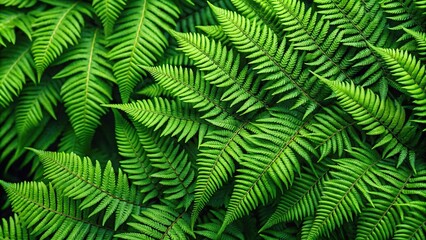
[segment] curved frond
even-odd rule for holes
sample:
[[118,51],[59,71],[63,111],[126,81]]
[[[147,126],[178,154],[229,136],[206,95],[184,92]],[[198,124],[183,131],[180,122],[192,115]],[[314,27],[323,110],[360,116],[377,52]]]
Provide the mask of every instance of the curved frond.
[[251,124],[255,126],[262,132],[254,135],[252,141],[254,146],[249,149],[248,153],[243,156],[240,164],[244,167],[239,169],[236,176],[234,188],[221,231],[230,223],[236,219],[246,215],[261,204],[264,205],[276,196],[278,189],[283,191],[284,187],[289,188],[292,184],[294,180],[295,172],[300,174],[301,166],[305,162],[311,165],[311,157],[316,155],[315,150],[311,143],[302,138],[305,131],[304,127],[306,123],[299,120],[301,116],[295,113],[278,112],[257,120]]
[[39,14],[33,26],[35,30],[32,35],[34,39],[31,50],[34,56],[34,60],[39,80],[45,69],[56,59],[62,54],[65,49],[76,44],[79,40],[84,22],[84,15],[91,15],[91,13],[88,6],[80,1],[74,2],[61,2],[60,5]]
[[108,110],[99,105],[107,103],[112,99],[112,92],[110,84],[104,80],[114,81],[111,70],[111,66],[106,57],[107,51],[104,45],[105,43],[101,32],[97,29],[88,29],[83,32],[81,42],[68,52],[61,57],[61,62],[65,62],[69,63],[67,66],[54,76],[54,78],[65,78],[67,79],[63,85],[61,91],[62,98],[68,115],[77,137],[82,145],[89,144],[97,126],[100,125],[100,119]]
[[416,115],[420,117],[422,122],[426,123],[426,65],[419,61],[413,56],[406,51],[404,51],[397,49],[392,49],[374,48],[380,54],[383,59],[398,83],[402,85],[402,88],[406,90],[410,96],[414,99],[413,103],[417,105],[414,109]]
[[141,195],[137,190],[135,186],[129,184],[127,177],[120,169],[117,176],[109,160],[103,171],[100,164],[97,160],[94,165],[88,157],[82,158],[73,153],[65,153],[47,152],[33,149],[39,156],[44,168],[45,177],[51,181],[56,188],[62,190],[65,196],[75,199],[83,199],[79,206],[82,210],[93,206],[97,207],[90,213],[89,217],[94,215],[103,210],[105,210],[102,221],[102,226],[115,212],[115,230],[128,219],[130,215],[139,213],[140,209]]
[[25,83],[27,78],[31,79],[34,83],[36,80],[34,69],[34,63],[30,51],[30,44],[26,42],[21,42],[21,44],[11,47],[4,49],[0,52],[0,107],[5,107],[13,101],[13,97],[18,95],[22,89]]
[[[0,11],[0,45],[6,46],[5,40],[10,43],[15,44],[16,42],[16,38],[15,27],[19,28],[23,32],[27,35],[30,40],[31,38],[31,30],[32,32],[31,26],[33,19],[32,17],[21,12],[7,9]],[[0,3],[1,5],[1,0]]]
[[0,185],[2,185],[11,200],[14,211],[18,213],[20,219],[26,227],[32,229],[31,234],[39,239],[63,239],[67,238],[80,239],[90,238],[107,239],[112,239],[114,232],[107,228],[102,227],[94,220],[89,218],[89,212],[86,210],[79,211],[78,206],[79,201],[72,200],[64,196],[50,185],[46,185],[41,182],[25,182],[16,184],[8,183],[0,180]]
[[315,172],[311,169],[305,168],[300,177],[295,179],[291,188],[283,193],[275,211],[269,218],[260,231],[267,229],[274,225],[282,222],[297,221],[301,220],[308,216],[313,216],[318,206],[321,197],[325,182],[330,178],[329,170],[330,169],[321,164],[317,164],[316,166]]
[[[409,29],[403,29],[414,38],[417,43],[417,47],[416,50],[422,58],[422,60],[426,60],[426,33],[413,31]],[[426,1],[425,2],[426,4]]]
[[396,101],[394,102],[389,98],[382,99],[370,90],[347,82],[331,81],[319,76],[321,80],[329,86],[335,93],[343,109],[350,114],[357,123],[369,135],[381,135],[373,148],[383,146],[384,150],[382,156],[386,158],[399,154],[397,166],[401,165],[404,160],[407,158],[414,169],[415,153],[409,146],[416,143],[416,127],[407,122],[404,108]]
[[162,137],[158,134],[156,134],[142,126],[138,126],[137,129],[137,133],[141,145],[147,153],[146,157],[148,158],[153,168],[157,169],[150,177],[159,179],[159,184],[164,186],[166,188],[161,193],[165,196],[162,198],[169,200],[179,200],[179,204],[175,208],[184,207],[186,210],[190,206],[193,200],[193,193],[195,172],[188,157],[188,153],[169,137]]
[[[414,0],[384,0],[380,2],[381,6],[387,14],[387,18],[397,23],[398,24],[390,28],[392,30],[399,30],[403,28],[410,29],[416,31],[422,31],[424,26],[426,27],[421,16],[421,13],[416,6]],[[399,39],[404,39],[407,37],[405,36]]]
[[127,224],[132,228],[127,232],[114,235],[121,239],[134,240],[147,239],[165,239],[169,240],[174,239],[189,239],[189,236],[195,237],[189,225],[189,215],[184,211],[177,211],[174,205],[167,203],[153,205],[148,208],[143,209],[139,215],[133,215],[134,221]]
[[158,196],[159,192],[156,185],[157,181],[150,175],[154,173],[153,165],[149,161],[147,154],[139,140],[137,130],[130,124],[114,109],[116,139],[119,153],[124,159],[120,161],[120,165],[124,172],[128,174],[129,178],[134,185],[139,186],[141,191],[144,195],[143,204],[153,198]]
[[[426,206],[424,201],[422,204],[417,204],[420,208],[413,208],[414,211],[410,211],[410,216],[404,217],[402,223],[398,224],[395,231],[393,239],[396,240],[407,240],[412,239],[417,240],[421,240],[426,238]],[[416,204],[412,200],[411,204]]]
[[153,83],[146,86],[145,86],[140,90],[136,92],[138,94],[150,97],[150,98],[161,97],[170,97],[171,95],[167,90],[162,87],[161,86],[161,85],[157,83]]
[[176,25],[175,20],[178,16],[179,11],[172,1],[162,0],[129,0],[121,16],[118,20],[114,32],[109,39],[109,45],[113,46],[108,57],[115,62],[113,67],[113,71],[118,83],[121,97],[123,103],[127,103],[134,88],[146,72],[140,66],[153,66],[157,59],[162,55],[167,44],[167,40],[164,34],[165,30],[171,29]]
[[246,66],[240,67],[241,56],[229,50],[219,42],[212,40],[201,34],[185,33],[171,32],[172,36],[176,38],[179,44],[180,49],[190,58],[195,61],[195,66],[206,73],[204,78],[212,84],[219,88],[227,88],[222,96],[221,100],[231,102],[231,106],[238,104],[237,113],[244,114],[261,109],[267,109],[268,96],[260,85],[260,81],[250,69]]
[[93,8],[97,16],[101,19],[104,30],[106,36],[108,36],[112,33],[114,25],[120,14],[126,4],[127,0],[113,0],[115,1],[107,0],[93,0],[92,3]]
[[352,154],[350,158],[346,158],[336,159],[337,165],[331,165],[332,170],[331,172],[332,178],[328,181],[326,181],[323,189],[323,193],[316,212],[314,220],[308,234],[302,239],[316,239],[321,236],[330,234],[335,228],[340,226],[346,221],[353,220],[353,212],[359,214],[364,204],[362,199],[367,199],[370,203],[372,198],[368,186],[374,184],[380,184],[376,175],[379,171],[377,165],[381,159],[377,153],[370,149],[358,148],[354,148],[348,153]]
[[208,119],[213,118],[213,119],[217,118],[224,119],[227,117],[232,116],[234,113],[220,98],[223,93],[224,92],[218,89],[205,80],[204,76],[205,75],[198,71],[194,73],[190,68],[175,67],[168,65],[164,65],[158,67],[148,68],[144,68],[152,74],[156,81],[164,88],[174,96],[178,97],[182,101],[191,104],[201,112],[207,112],[200,118]]
[[49,113],[52,118],[56,119],[56,115],[54,109],[58,102],[60,98],[59,94],[61,82],[53,80],[49,81],[43,81],[37,85],[28,85],[22,92],[18,104],[16,108],[16,128],[18,133],[22,138],[26,134],[30,134],[33,129],[40,123],[44,115],[42,108]]
[[154,98],[152,99],[142,100],[126,104],[119,104],[103,105],[105,106],[119,109],[125,112],[136,121],[149,128],[154,127],[155,131],[163,127],[162,136],[168,135],[175,136],[179,135],[179,141],[185,138],[185,142],[198,133],[206,133],[208,126],[205,121],[201,120],[194,110],[187,105],[179,101],[163,99],[164,98]]
[[[216,234],[219,230],[222,224],[223,220],[225,216],[225,210],[211,210],[206,214],[202,217],[207,220],[201,223],[197,224],[198,230],[193,231],[198,235],[208,239],[216,239]],[[221,239],[233,240],[237,240],[237,239],[241,240],[245,239],[244,235],[242,231],[241,224],[232,223],[225,231],[222,235]]]
[[272,95],[280,94],[279,102],[294,99],[294,108],[307,104],[307,115],[317,107],[322,105],[318,102],[324,97],[326,91],[322,91],[322,86],[316,82],[314,78],[310,78],[308,70],[302,70],[302,66],[304,57],[294,50],[294,46],[286,46],[286,42],[285,38],[280,41],[277,35],[269,28],[265,25],[258,25],[255,21],[253,22],[233,12],[212,6],[214,12],[224,31],[228,36],[239,51],[243,53],[247,54],[247,58],[251,60],[250,64],[253,64],[256,71],[261,74],[268,74],[262,79],[269,82],[266,88],[272,92]]
[[23,226],[21,221],[16,213],[12,216],[10,216],[8,220],[4,218],[2,219],[0,227],[0,238],[3,239],[10,239],[29,240],[35,240],[35,237],[34,237],[30,235],[30,231],[24,226]]

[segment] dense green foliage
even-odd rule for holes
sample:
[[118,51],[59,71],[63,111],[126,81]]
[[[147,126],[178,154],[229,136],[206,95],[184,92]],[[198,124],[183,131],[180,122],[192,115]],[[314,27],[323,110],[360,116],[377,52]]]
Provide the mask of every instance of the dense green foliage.
[[0,0],[0,127],[1,207],[0,239],[371,239],[426,240],[426,1],[422,0],[205,0],[40,0]]

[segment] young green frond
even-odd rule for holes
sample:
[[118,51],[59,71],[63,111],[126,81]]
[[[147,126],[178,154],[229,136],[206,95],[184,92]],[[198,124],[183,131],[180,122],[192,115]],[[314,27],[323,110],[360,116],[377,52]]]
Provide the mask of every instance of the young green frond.
[[140,142],[137,130],[115,110],[113,110],[115,119],[115,131],[117,144],[119,153],[124,159],[120,160],[120,167],[128,174],[129,178],[133,184],[140,187],[140,191],[144,194],[143,204],[153,198],[157,197],[159,193],[156,180],[151,176],[155,171],[148,158],[147,153]]
[[319,76],[320,79],[331,88],[336,95],[342,108],[351,115],[358,125],[360,125],[367,135],[379,135],[380,137],[375,144],[374,148],[383,146],[383,158],[389,158],[399,154],[397,166],[400,166],[404,160],[408,159],[412,167],[414,168],[416,156],[415,152],[411,149],[411,145],[417,143],[416,133],[417,128],[406,120],[405,109],[396,101],[392,102],[391,98],[381,98],[369,89],[365,89],[352,83],[347,82],[331,81]]
[[105,210],[102,220],[102,226],[115,212],[115,230],[128,219],[131,214],[135,214],[139,212],[141,208],[141,195],[134,185],[129,184],[127,176],[119,169],[117,177],[110,161],[108,161],[103,171],[98,161],[96,161],[94,166],[90,159],[86,157],[82,158],[73,153],[64,153],[48,152],[32,149],[39,156],[44,168],[45,177],[50,180],[56,189],[60,189],[66,197],[74,199],[83,199],[78,208],[83,210],[92,207],[97,206],[90,213],[89,217],[93,216],[101,211]]
[[27,228],[31,229],[31,235],[40,239],[63,239],[67,238],[78,239],[96,239],[112,239],[114,232],[110,229],[101,226],[96,219],[89,218],[89,210],[80,210],[78,206],[81,202],[78,200],[73,200],[65,196],[53,188],[51,184],[46,185],[42,182],[25,182],[16,184],[8,183],[0,180],[0,184],[5,189],[7,194],[11,200],[14,211],[18,213],[20,219]]
[[83,32],[81,42],[73,48],[67,53],[62,55],[60,62],[68,62],[69,64],[53,77],[56,78],[63,78],[67,79],[63,85],[61,91],[62,99],[74,130],[77,138],[83,146],[90,143],[96,128],[100,123],[100,118],[109,110],[100,106],[109,102],[112,98],[112,90],[109,82],[114,82],[111,69],[111,63],[106,59],[107,52],[103,35],[99,29],[94,29],[88,28]]
[[201,120],[196,112],[186,104],[185,104],[180,101],[171,100],[160,98],[154,98],[152,99],[142,100],[126,104],[117,104],[103,105],[105,106],[119,109],[125,112],[136,121],[149,128],[155,127],[154,130],[156,131],[162,127],[164,127],[161,135],[164,136],[168,135],[175,136],[179,136],[179,141],[185,138],[186,142],[197,133],[204,134],[209,127],[205,121]]
[[153,66],[156,61],[163,53],[167,45],[167,40],[163,32],[172,28],[176,25],[175,20],[178,16],[179,10],[172,1],[162,0],[131,0],[126,6],[121,17],[117,20],[116,28],[109,38],[109,45],[113,47],[109,55],[110,60],[114,61],[113,71],[118,83],[121,97],[123,103],[127,103],[134,88],[141,79],[145,72],[140,66]]
[[18,95],[22,89],[27,77],[34,82],[36,82],[34,67],[34,63],[31,56],[30,49],[30,43],[26,42],[20,42],[22,43],[13,48],[9,48],[3,49],[0,52],[0,107],[6,107],[12,102],[14,97]]
[[38,79],[40,79],[45,69],[56,59],[63,53],[65,49],[78,43],[84,23],[84,15],[91,16],[90,8],[87,4],[79,1],[76,2],[58,3],[59,5],[51,9],[42,12],[37,18],[33,26],[35,30],[32,36],[34,39],[33,44],[31,49],[34,56],[34,60],[38,75]]
[[162,193],[167,200],[178,200],[181,202],[175,207],[178,208],[183,207],[187,210],[193,201],[193,194],[195,173],[194,169],[189,160],[187,152],[169,137],[161,137],[160,135],[148,130],[146,127],[141,126],[137,126],[137,133],[141,145],[146,152],[146,156],[152,166],[156,171],[150,174],[150,177],[159,179],[158,183],[164,187]]
[[406,90],[410,96],[414,99],[413,103],[417,105],[414,109],[415,113],[420,119],[421,122],[426,123],[426,65],[416,59],[416,57],[410,54],[406,51],[395,49],[391,49],[375,48],[376,52],[383,58],[386,64],[391,71],[392,75],[395,77],[397,82],[402,85],[402,88]]
[[15,213],[14,215],[9,217],[9,219],[5,219],[5,218],[1,219],[0,232],[0,239],[10,239],[29,240],[35,240],[35,237],[34,237],[30,235],[30,231],[24,226],[23,225],[17,214]]
[[279,94],[280,98],[278,102],[294,99],[295,102],[293,108],[305,105],[307,110],[305,116],[312,112],[316,107],[321,105],[319,102],[324,95],[323,87],[316,82],[314,78],[310,78],[308,70],[302,70],[304,56],[294,50],[294,45],[286,46],[285,38],[280,41],[277,35],[268,27],[260,25],[233,12],[212,6],[214,12],[224,31],[228,36],[239,51],[247,55],[247,58],[251,60],[249,63],[253,65],[258,74],[267,74],[262,80],[268,81],[267,85],[263,87],[269,90],[265,93],[275,95]]
[[321,236],[328,235],[336,228],[340,226],[347,221],[353,220],[353,212],[359,214],[364,204],[363,198],[370,202],[372,197],[369,191],[369,185],[376,185],[380,183],[377,177],[379,171],[377,164],[382,160],[376,152],[366,146],[363,148],[354,148],[350,151],[351,157],[347,158],[336,159],[337,165],[331,165],[332,170],[331,173],[332,178],[324,183],[323,193],[316,212],[314,220],[308,234],[302,239],[306,239],[310,240],[317,239]]
[[176,38],[182,51],[195,62],[195,66],[206,73],[205,78],[213,85],[219,88],[227,88],[223,94],[221,100],[231,102],[231,106],[238,105],[237,112],[241,115],[260,109],[268,109],[267,105],[268,97],[265,90],[260,86],[260,81],[248,66],[240,67],[241,56],[229,50],[219,42],[210,39],[203,35],[199,34],[171,32],[172,36]]

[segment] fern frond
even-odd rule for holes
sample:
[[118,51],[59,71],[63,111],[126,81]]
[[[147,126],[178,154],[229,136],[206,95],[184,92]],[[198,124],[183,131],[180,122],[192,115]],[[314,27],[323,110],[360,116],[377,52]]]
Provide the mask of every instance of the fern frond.
[[74,131],[72,128],[72,126],[68,125],[65,129],[62,135],[58,145],[58,151],[61,152],[65,152],[69,153],[72,152],[80,156],[84,156],[87,151],[88,146],[82,146],[78,140],[77,139]]
[[191,236],[195,238],[194,234],[191,229],[189,223],[189,215],[184,211],[177,211],[173,204],[165,202],[166,203],[152,205],[148,208],[142,209],[141,213],[137,215],[133,215],[133,217],[136,221],[127,223],[131,228],[128,232],[117,234],[114,236],[123,239],[133,240],[148,239],[187,239]]
[[93,8],[97,16],[101,19],[104,30],[106,36],[108,36],[113,32],[113,28],[116,21],[120,15],[121,12],[126,4],[127,0],[110,1],[108,0],[93,0],[92,3]]
[[159,184],[164,186],[166,188],[162,192],[164,195],[163,199],[172,200],[179,200],[179,204],[176,208],[184,207],[186,210],[190,206],[193,200],[193,193],[195,173],[190,161],[189,161],[187,152],[178,145],[170,137],[162,137],[158,134],[156,134],[142,126],[137,127],[137,132],[141,146],[143,147],[152,166],[152,167],[157,169],[150,177],[159,179]]
[[199,118],[196,112],[187,105],[179,101],[163,99],[164,98],[154,98],[152,99],[142,100],[126,104],[119,104],[103,105],[105,106],[119,109],[125,112],[136,121],[149,128],[154,127],[154,132],[162,127],[163,127],[162,136],[168,135],[175,136],[179,136],[179,141],[185,138],[186,142],[197,133],[201,134],[206,132],[208,128],[207,123]]
[[247,139],[250,135],[247,122],[239,122],[235,121],[228,123],[228,129],[220,129],[209,132],[205,138],[206,139],[201,145],[197,160],[198,170],[197,180],[196,181],[194,205],[191,218],[192,226],[195,222],[201,211],[215,192],[224,185],[235,172],[235,162],[239,162],[248,145],[247,144]]
[[2,219],[0,227],[0,238],[5,240],[9,239],[30,240],[35,240],[35,237],[34,237],[30,235],[30,231],[24,226],[23,226],[21,221],[16,213],[12,216],[10,216],[8,220],[4,218]]
[[[376,190],[369,193],[373,196],[372,205],[364,209],[359,219],[359,223],[357,229],[357,239],[388,239],[392,237],[397,225],[400,223],[403,216],[400,216],[401,211],[397,204],[409,202],[412,200],[406,194],[410,194],[408,185],[412,176],[407,169],[402,167],[397,169],[393,166],[386,166],[382,165],[381,173],[387,182],[385,186],[376,186]],[[425,189],[423,186],[423,192]]]
[[33,149],[41,159],[45,172],[45,177],[51,181],[56,188],[62,190],[65,196],[75,199],[83,199],[79,206],[82,210],[93,206],[97,207],[90,213],[89,217],[94,215],[105,209],[105,214],[103,215],[102,226],[115,212],[115,230],[128,219],[131,214],[137,214],[140,210],[141,195],[137,190],[135,186],[129,184],[127,176],[119,169],[117,179],[112,164],[109,160],[102,172],[99,162],[97,160],[94,166],[89,158],[81,158],[77,155],[73,153],[65,153],[47,152]]
[[305,4],[298,0],[272,0],[271,2],[274,6],[278,19],[284,28],[283,30],[287,32],[286,38],[293,42],[296,49],[310,52],[307,56],[306,64],[310,66],[318,66],[315,70],[316,73],[323,72],[329,76],[335,76],[336,79],[350,79],[353,74],[349,67],[348,60],[351,55],[347,53],[349,48],[340,44],[344,36],[344,32],[339,29],[330,30],[330,23],[320,16],[310,8],[306,8]]
[[145,68],[155,79],[159,84],[173,95],[182,101],[191,104],[201,112],[206,112],[201,118],[207,119],[212,118],[218,118],[223,119],[234,114],[227,105],[220,101],[220,97],[224,92],[209,84],[209,82],[204,79],[204,75],[198,71],[194,73],[191,69],[179,67],[175,67],[167,65],[157,67],[151,68]]
[[421,60],[426,60],[426,33],[413,31],[409,29],[404,29],[404,31],[405,31],[413,37],[417,43],[417,47],[416,50],[419,54],[421,56]]
[[391,81],[386,78],[385,69],[378,57],[368,43],[380,47],[390,47],[396,41],[392,40],[391,33],[387,26],[387,22],[383,10],[380,6],[379,1],[370,1],[370,3],[364,3],[364,1],[352,1],[348,5],[346,1],[334,0],[314,0],[318,8],[317,12],[323,15],[325,19],[330,21],[330,24],[345,30],[345,38],[341,41],[344,45],[357,48],[357,54],[351,59],[353,68],[364,68],[361,77],[356,82],[362,83],[364,86],[375,85],[383,98],[387,95],[388,85]]
[[346,158],[336,159],[337,165],[332,165],[331,179],[325,183],[322,196],[318,206],[314,221],[305,239],[316,239],[321,236],[330,234],[332,230],[340,226],[346,221],[353,220],[353,212],[360,213],[363,206],[363,198],[371,202],[371,198],[368,186],[374,184],[380,184],[376,175],[379,170],[377,165],[381,159],[375,151],[369,149],[365,146],[364,148],[354,148],[349,152],[352,157]]
[[7,9],[0,11],[0,44],[6,47],[5,39],[9,43],[16,44],[16,38],[15,27],[19,28],[23,32],[27,35],[31,41],[31,30],[32,32],[31,25],[33,20],[32,17],[21,12]]
[[9,6],[14,6],[20,8],[29,8],[33,6],[38,1],[36,0],[0,0],[0,5]]
[[335,106],[332,106],[327,108],[323,108],[323,112],[314,115],[314,119],[306,128],[310,132],[305,136],[307,138],[315,143],[321,154],[320,161],[331,153],[335,154],[339,157],[343,157],[344,150],[350,150],[354,142],[360,142],[358,135],[356,134],[353,126],[356,122],[352,120],[348,114]]
[[330,178],[329,169],[323,164],[317,164],[315,167],[315,172],[311,169],[305,168],[300,177],[294,180],[293,184],[289,190],[285,191],[281,197],[275,212],[270,216],[268,220],[263,226],[260,231],[264,231],[274,225],[282,222],[299,221],[308,216],[313,216],[320,200],[324,186],[324,183]]
[[26,78],[30,78],[34,83],[36,80],[34,69],[34,63],[30,51],[30,44],[27,42],[21,42],[21,44],[11,47],[4,49],[0,52],[0,62],[1,60],[0,69],[0,107],[6,107],[13,101],[13,97],[18,95],[22,89],[26,81]]
[[197,26],[197,29],[199,29],[204,32],[206,36],[210,38],[222,43],[224,45],[229,46],[229,40],[223,31],[221,26],[217,25],[211,25],[207,26]]
[[406,51],[404,51],[397,49],[390,49],[376,48],[377,53],[381,55],[393,75],[398,83],[401,84],[403,89],[405,89],[414,100],[413,102],[417,105],[414,109],[416,115],[423,119],[421,120],[426,123],[426,65],[419,61],[413,56]]
[[[207,214],[203,216],[208,221],[201,223],[197,224],[198,230],[193,231],[198,235],[208,239],[216,239],[216,234],[220,228],[222,224],[223,220],[225,216],[225,211],[221,209],[222,210],[210,210]],[[233,222],[226,230],[222,235],[220,239],[223,240],[237,240],[237,239],[241,240],[245,239],[242,231],[241,226],[237,225]]]
[[396,230],[393,239],[396,240],[406,240],[410,239],[421,240],[426,238],[426,207],[425,202],[412,201],[409,203],[410,211],[409,216],[404,217],[402,222],[396,226]]
[[18,213],[20,219],[24,225],[32,230],[31,235],[36,236],[40,239],[63,239],[68,238],[79,239],[92,238],[105,239],[112,239],[114,232],[107,228],[102,227],[94,220],[89,218],[89,212],[86,210],[80,211],[78,208],[78,201],[71,200],[55,190],[50,183],[48,186],[41,182],[27,182],[15,184],[5,182],[0,180],[0,185],[2,185],[10,199],[11,199],[13,210]]
[[239,169],[236,177],[234,190],[229,204],[227,210],[226,216],[220,232],[224,230],[227,225],[236,219],[246,215],[251,211],[261,204],[264,205],[276,196],[278,189],[282,191],[284,187],[289,188],[292,184],[294,180],[294,172],[300,173],[302,164],[305,160],[311,166],[311,157],[316,155],[315,150],[311,143],[301,137],[305,131],[304,127],[306,123],[299,120],[301,116],[295,112],[288,113],[284,112],[276,112],[269,116],[259,119],[252,124],[262,131],[253,136],[252,142],[256,145],[251,148],[248,154],[244,155],[240,163],[243,167]]
[[35,30],[32,35],[34,39],[31,50],[34,56],[34,60],[39,80],[45,69],[57,58],[62,54],[65,49],[78,43],[84,23],[84,15],[91,16],[90,7],[84,3],[78,1],[76,2],[61,2],[55,7],[39,14],[33,26]]
[[267,109],[268,94],[260,86],[260,82],[252,71],[246,66],[240,67],[241,56],[230,51],[220,42],[213,41],[201,34],[171,32],[172,36],[176,38],[182,51],[195,62],[195,66],[206,73],[204,78],[212,84],[219,88],[227,88],[222,96],[221,100],[231,102],[231,107],[237,104],[238,108],[237,113],[244,114],[260,109]]
[[333,90],[337,97],[342,108],[352,116],[359,126],[360,125],[367,135],[381,135],[373,148],[383,146],[384,150],[382,156],[386,158],[399,154],[397,166],[400,166],[405,159],[408,159],[414,169],[415,153],[409,146],[416,143],[416,127],[410,124],[406,119],[405,110],[398,102],[394,102],[389,98],[382,99],[370,90],[347,82],[331,81],[319,76],[321,80],[325,83]]
[[61,92],[66,111],[78,139],[82,145],[89,144],[97,126],[100,125],[100,119],[108,110],[99,105],[107,103],[112,99],[111,86],[104,80],[114,81],[112,75],[111,66],[106,57],[107,51],[104,46],[105,42],[101,32],[97,29],[88,29],[83,32],[81,42],[61,57],[61,62],[69,62],[67,66],[54,76],[54,78],[65,78],[67,79],[62,87]]
[[421,11],[423,12],[423,15],[426,15],[426,1],[424,0],[415,0],[416,7]]
[[153,167],[148,158],[147,153],[143,148],[139,140],[137,130],[130,124],[114,109],[116,139],[119,153],[124,159],[120,161],[120,165],[124,172],[128,174],[129,178],[134,185],[139,186],[141,191],[144,195],[143,202],[144,203],[155,197],[157,197],[159,193],[156,184],[157,182],[151,175],[154,171]]
[[295,100],[294,108],[307,104],[307,115],[320,105],[321,96],[326,91],[321,91],[322,87],[313,78],[309,79],[309,72],[302,70],[303,57],[298,54],[292,46],[286,46],[285,38],[280,42],[278,37],[271,29],[266,26],[259,25],[233,12],[212,6],[214,12],[224,31],[228,36],[239,51],[243,53],[247,54],[247,58],[251,60],[250,64],[255,65],[254,69],[259,73],[268,75],[263,80],[270,82],[266,89],[273,91],[272,95],[280,94],[281,98],[278,102],[291,99]]
[[[425,26],[421,17],[421,13],[416,6],[414,0],[384,0],[380,2],[381,6],[387,14],[387,18],[394,21],[398,24],[390,28],[392,30],[399,30],[403,28],[412,29],[410,30],[418,31],[425,30],[421,27]],[[403,37],[399,39],[407,39],[403,35]]]
[[179,10],[172,1],[160,0],[129,0],[121,16],[118,20],[114,32],[109,39],[109,44],[113,47],[109,55],[110,59],[114,61],[113,71],[118,83],[121,97],[123,103],[127,103],[134,88],[140,80],[141,76],[145,75],[145,71],[139,66],[153,66],[155,62],[163,53],[167,45],[167,40],[163,33],[165,30],[172,29],[175,25],[175,18],[177,18]]
[[44,116],[42,108],[48,112],[52,118],[56,119],[56,116],[54,108],[57,104],[60,98],[59,94],[61,82],[57,81],[43,81],[37,85],[31,85],[27,86],[22,92],[16,109],[16,128],[19,135],[21,137],[25,136],[25,134],[29,134],[32,130],[32,129],[38,125]]

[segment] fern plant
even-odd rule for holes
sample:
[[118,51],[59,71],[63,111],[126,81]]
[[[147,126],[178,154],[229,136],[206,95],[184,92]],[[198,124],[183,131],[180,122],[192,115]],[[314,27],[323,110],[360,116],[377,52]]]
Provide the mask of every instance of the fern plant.
[[426,169],[425,158],[426,134],[426,3],[422,0],[344,0],[185,0],[54,1],[50,0],[0,0],[0,125],[1,211],[0,238],[5,239],[375,239],[426,239]]

